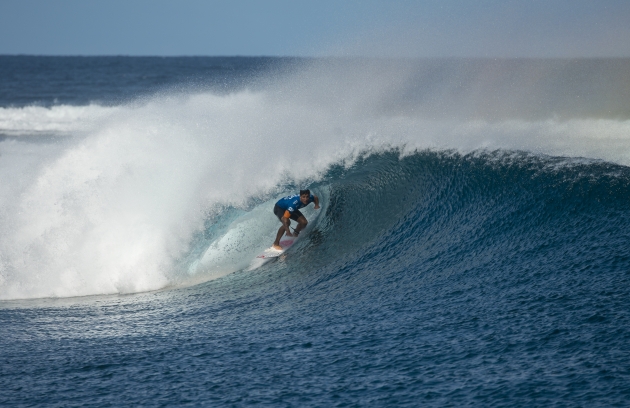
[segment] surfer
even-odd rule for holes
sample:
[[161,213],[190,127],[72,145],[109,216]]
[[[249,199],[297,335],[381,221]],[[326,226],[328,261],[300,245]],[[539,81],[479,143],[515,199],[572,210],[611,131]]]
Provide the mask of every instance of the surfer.
[[[310,194],[310,190],[305,190],[300,190],[299,195],[288,196],[281,199],[275,204],[273,212],[278,218],[282,224],[278,231],[276,239],[273,244],[273,248],[277,250],[282,250],[280,244],[280,240],[284,233],[291,237],[298,236],[301,230],[307,226],[308,222],[304,216],[299,210],[312,202],[315,204],[314,209],[320,209],[318,196]],[[292,234],[290,229],[291,218],[299,223]]]

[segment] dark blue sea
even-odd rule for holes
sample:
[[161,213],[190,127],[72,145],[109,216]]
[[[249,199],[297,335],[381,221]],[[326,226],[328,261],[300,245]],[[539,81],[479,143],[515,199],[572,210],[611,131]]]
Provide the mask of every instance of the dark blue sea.
[[[400,60],[349,58],[193,58],[0,56],[0,406],[271,406],[275,407],[330,406],[581,406],[630,407],[630,59],[533,60],[458,59]],[[271,211],[277,199],[309,187],[323,206],[302,211],[311,222],[298,242],[275,261],[256,268],[255,257],[271,245],[280,224]]]

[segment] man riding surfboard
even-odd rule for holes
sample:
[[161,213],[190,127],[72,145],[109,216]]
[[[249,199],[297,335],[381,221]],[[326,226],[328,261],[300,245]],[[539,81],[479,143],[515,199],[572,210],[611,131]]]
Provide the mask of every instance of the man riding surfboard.
[[[304,216],[299,210],[312,202],[315,204],[314,209],[320,209],[318,197],[310,193],[310,190],[305,190],[300,190],[299,195],[288,196],[281,199],[275,204],[273,212],[278,218],[282,224],[277,233],[276,239],[273,244],[273,249],[280,250],[284,249],[280,245],[280,240],[285,232],[290,237],[297,236],[303,228],[307,226],[308,222]],[[290,219],[297,221],[298,225],[292,234],[290,228],[291,223]]]

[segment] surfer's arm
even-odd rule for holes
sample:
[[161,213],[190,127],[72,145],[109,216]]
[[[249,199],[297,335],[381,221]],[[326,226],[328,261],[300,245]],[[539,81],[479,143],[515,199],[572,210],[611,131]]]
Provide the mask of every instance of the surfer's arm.
[[314,197],[314,205],[315,203],[314,209],[318,209],[320,208],[319,201],[318,197],[316,195],[312,196]]

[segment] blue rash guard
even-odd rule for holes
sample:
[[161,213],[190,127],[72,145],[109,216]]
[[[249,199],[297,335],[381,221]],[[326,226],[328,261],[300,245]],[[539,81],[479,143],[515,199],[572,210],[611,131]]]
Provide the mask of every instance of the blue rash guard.
[[300,199],[300,195],[294,195],[285,197],[279,200],[275,205],[292,214],[299,209],[304,207],[314,201],[314,196],[312,193],[309,198],[309,202],[307,204],[303,204]]

